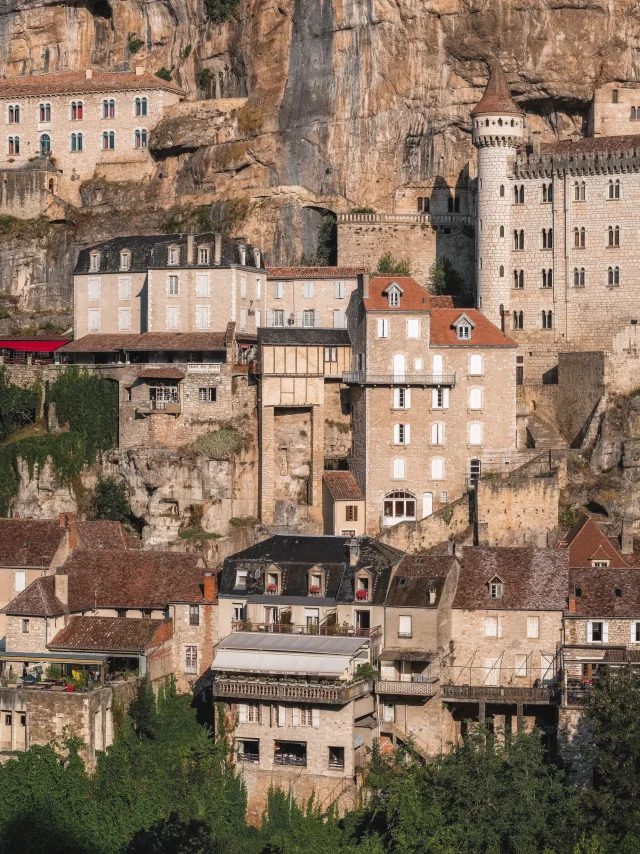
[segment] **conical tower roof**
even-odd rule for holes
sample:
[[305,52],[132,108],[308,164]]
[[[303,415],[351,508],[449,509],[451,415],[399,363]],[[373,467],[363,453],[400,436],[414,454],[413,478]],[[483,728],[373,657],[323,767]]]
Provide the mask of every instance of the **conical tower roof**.
[[512,98],[501,64],[497,62],[493,64],[487,86],[481,99],[472,111],[471,115],[491,113],[497,113],[513,115],[522,115],[523,111]]

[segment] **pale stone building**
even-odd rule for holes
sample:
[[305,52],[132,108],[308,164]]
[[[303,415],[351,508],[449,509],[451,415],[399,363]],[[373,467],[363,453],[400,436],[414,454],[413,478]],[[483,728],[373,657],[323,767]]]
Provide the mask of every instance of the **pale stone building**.
[[151,131],[161,118],[165,107],[178,103],[186,94],[179,87],[137,67],[134,72],[108,72],[91,69],[11,78],[0,81],[0,121],[3,126],[3,137],[0,141],[0,211],[17,216],[32,217],[46,212],[54,197],[74,204],[80,203],[80,184],[96,176],[115,181],[139,180],[153,171],[154,162],[149,152],[149,139]]
[[366,532],[373,535],[384,526],[423,518],[458,497],[481,472],[483,460],[509,458],[518,446],[516,431],[516,343],[475,310],[452,309],[448,298],[432,297],[411,278],[376,277],[364,282],[350,305],[349,324],[352,346],[352,368],[342,379],[351,386],[353,448],[351,470],[366,499]]
[[266,326],[284,328],[293,326],[302,327],[346,328],[346,312],[351,294],[356,290],[358,275],[365,272],[364,267],[353,266],[325,267],[267,267],[268,286],[266,293]]
[[355,537],[364,535],[365,519],[365,501],[364,496],[351,472],[342,470],[324,470],[323,475],[323,508],[324,534]]

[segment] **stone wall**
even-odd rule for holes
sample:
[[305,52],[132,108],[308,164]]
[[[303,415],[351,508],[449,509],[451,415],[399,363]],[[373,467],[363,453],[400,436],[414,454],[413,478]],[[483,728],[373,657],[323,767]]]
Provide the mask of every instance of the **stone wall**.
[[605,364],[609,362],[602,351],[591,352],[559,353],[558,369],[557,425],[572,446],[579,446],[587,431],[592,417],[605,391]]
[[427,551],[438,544],[454,538],[468,539],[471,535],[469,502],[467,494],[441,508],[428,517],[416,522],[403,522],[396,525],[382,528],[377,537],[382,542],[402,551],[413,552]]
[[606,355],[606,374],[605,385],[608,394],[615,394],[628,393],[640,387],[640,335],[638,326],[635,324],[626,326],[618,332],[614,338],[611,352]]
[[48,207],[53,198],[50,186],[54,188],[57,177],[55,172],[35,169],[1,169],[0,174],[0,213],[21,218],[36,218],[47,213]]

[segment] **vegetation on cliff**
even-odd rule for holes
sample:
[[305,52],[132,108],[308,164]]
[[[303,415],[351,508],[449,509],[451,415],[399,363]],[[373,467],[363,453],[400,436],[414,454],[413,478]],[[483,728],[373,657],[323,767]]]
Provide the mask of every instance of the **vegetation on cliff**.
[[411,276],[411,264],[409,259],[396,259],[391,252],[386,252],[379,258],[376,271],[376,275],[387,276]]
[[205,9],[207,18],[214,23],[221,23],[227,20],[234,14],[238,7],[240,0],[205,0]]

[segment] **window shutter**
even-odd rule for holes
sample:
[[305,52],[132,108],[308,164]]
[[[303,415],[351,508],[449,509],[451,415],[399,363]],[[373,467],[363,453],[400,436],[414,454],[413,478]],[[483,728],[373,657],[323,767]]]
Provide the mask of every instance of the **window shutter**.
[[635,643],[636,641],[636,622],[632,621],[630,624],[630,642]]
[[273,327],[273,311],[268,309],[267,314],[267,326],[269,327]]
[[608,643],[608,622],[603,622],[603,627],[602,631],[603,643]]
[[314,312],[314,326],[316,327],[320,327],[321,325],[320,312],[317,308]]
[[300,710],[298,707],[294,707],[293,710],[293,726],[297,728],[300,724]]
[[384,335],[384,323],[383,319],[378,319],[377,322],[377,336],[379,337],[383,337]]
[[404,460],[400,458],[396,458],[393,463],[393,474],[394,478],[399,479],[404,478],[404,470],[405,472]]
[[282,706],[278,706],[278,726],[286,726],[286,707]]
[[319,709],[312,709],[312,726],[315,728],[319,728]]
[[314,297],[314,293],[315,289],[313,280],[307,284],[309,284],[309,297],[312,298]]
[[247,723],[247,704],[238,704],[239,718],[239,723]]
[[410,444],[410,425],[406,423],[405,427],[405,431],[404,442],[405,446]]
[[432,389],[432,408],[438,408],[438,389],[433,388],[435,389]]
[[302,310],[298,310],[297,312],[296,310],[296,326],[301,327],[302,327],[303,323],[303,317]]
[[502,637],[502,619],[499,615],[497,618],[497,637],[500,638]]
[[439,444],[438,443],[438,425],[439,424],[436,423],[432,424],[431,435],[431,441],[433,445]]
[[343,328],[342,311],[338,310],[333,310],[333,324],[334,328]]
[[539,617],[529,616],[527,619],[527,638],[539,638]]
[[405,389],[405,407],[406,409],[410,408],[411,404],[411,390],[412,389],[409,388]]
[[433,355],[433,376],[442,376],[443,368],[443,362],[442,355]]
[[592,643],[593,639],[592,634],[592,624],[591,622],[587,622],[586,627],[586,639],[587,643]]
[[398,444],[399,442],[400,426],[399,424],[395,424],[393,429],[394,431],[393,436],[394,434],[394,444]]

